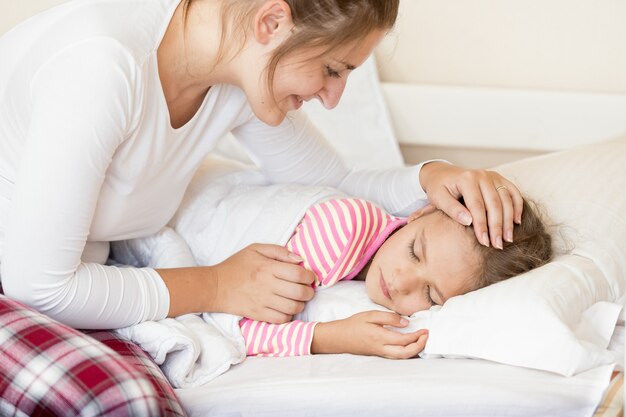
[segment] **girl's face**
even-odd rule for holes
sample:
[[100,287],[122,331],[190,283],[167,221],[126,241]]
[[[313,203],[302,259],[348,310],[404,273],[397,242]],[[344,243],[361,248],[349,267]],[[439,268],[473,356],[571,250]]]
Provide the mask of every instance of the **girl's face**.
[[347,46],[336,49],[319,57],[319,51],[305,51],[285,57],[279,62],[274,76],[273,87],[273,97],[266,85],[267,72],[263,71],[261,81],[255,84],[254,89],[248,89],[247,94],[255,115],[266,124],[277,125],[283,121],[287,112],[299,109],[304,101],[319,99],[326,109],[333,109],[338,103],[343,93],[348,76],[352,70],[361,65],[372,52],[374,48],[384,36],[384,32],[378,30],[371,33],[364,39]]
[[402,315],[410,315],[418,311],[428,309],[435,304],[441,305],[451,297],[463,294],[471,290],[472,279],[479,265],[479,257],[472,234],[468,233],[463,226],[439,211],[435,211],[418,218],[397,231],[385,241],[373,258],[366,274],[366,291],[372,301]]

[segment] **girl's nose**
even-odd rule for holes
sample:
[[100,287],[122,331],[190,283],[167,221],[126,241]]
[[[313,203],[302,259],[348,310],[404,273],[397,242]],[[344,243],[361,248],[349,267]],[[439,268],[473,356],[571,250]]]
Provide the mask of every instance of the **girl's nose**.
[[397,270],[395,274],[395,278],[393,284],[394,289],[401,295],[408,295],[413,293],[416,289],[416,279],[414,271],[406,270]]

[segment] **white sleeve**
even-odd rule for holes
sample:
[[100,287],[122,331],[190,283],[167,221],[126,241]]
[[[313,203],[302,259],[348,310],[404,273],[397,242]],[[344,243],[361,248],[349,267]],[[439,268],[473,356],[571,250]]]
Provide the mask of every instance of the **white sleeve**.
[[39,70],[31,85],[31,112],[8,218],[1,267],[2,281],[6,294],[27,304],[62,322],[78,328],[117,328],[147,320],[164,318],[169,308],[169,294],[160,276],[153,269],[123,268],[81,262],[81,256],[89,235],[90,227],[107,169],[119,144],[126,138],[133,123],[132,118],[138,72],[135,62],[125,49],[115,41],[102,38],[82,42],[61,51]]
[[233,130],[233,134],[247,150],[254,161],[274,183],[291,182],[306,184],[325,185],[337,188],[352,196],[366,199],[377,203],[394,215],[405,216],[426,202],[426,195],[419,182],[419,174],[423,164],[408,167],[380,170],[350,170],[337,152],[324,138],[302,112],[292,112],[279,127],[267,126],[255,118],[243,125]]

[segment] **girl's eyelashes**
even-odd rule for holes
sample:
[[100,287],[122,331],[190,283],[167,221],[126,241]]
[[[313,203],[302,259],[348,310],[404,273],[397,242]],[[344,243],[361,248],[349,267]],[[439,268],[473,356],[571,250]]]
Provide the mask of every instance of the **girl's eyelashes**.
[[328,65],[325,65],[327,75],[333,78],[341,78],[341,76],[338,71],[337,71]]
[[434,300],[432,298],[430,294],[430,286],[428,285],[426,286],[425,287],[425,291],[426,299],[428,303],[431,307],[435,305],[436,304]]
[[419,261],[419,259],[415,253],[414,248],[414,246],[416,241],[414,238],[410,243],[408,247],[409,252],[409,256],[412,260],[417,261]]

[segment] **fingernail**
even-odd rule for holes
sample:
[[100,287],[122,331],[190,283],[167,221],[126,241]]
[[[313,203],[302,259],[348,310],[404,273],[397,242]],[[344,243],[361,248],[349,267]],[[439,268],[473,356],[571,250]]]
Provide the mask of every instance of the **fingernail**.
[[491,246],[490,245],[488,234],[485,232],[484,232],[481,237],[481,244],[487,247]]
[[463,225],[468,226],[472,223],[472,219],[471,215],[466,212],[462,212],[459,216],[459,220]]
[[513,241],[513,234],[511,230],[509,230],[505,232],[505,240],[510,243],[514,242]]
[[298,255],[290,252],[288,256],[291,259],[298,262],[302,262],[305,260]]
[[401,318],[400,323],[400,324],[404,326],[407,325],[409,324],[407,323],[409,323],[407,319],[403,318]]
[[519,217],[515,219],[515,223],[519,225],[521,224],[521,217]]
[[502,250],[503,248],[503,243],[502,238],[501,236],[497,236],[496,241],[496,245],[495,243],[496,248]]

